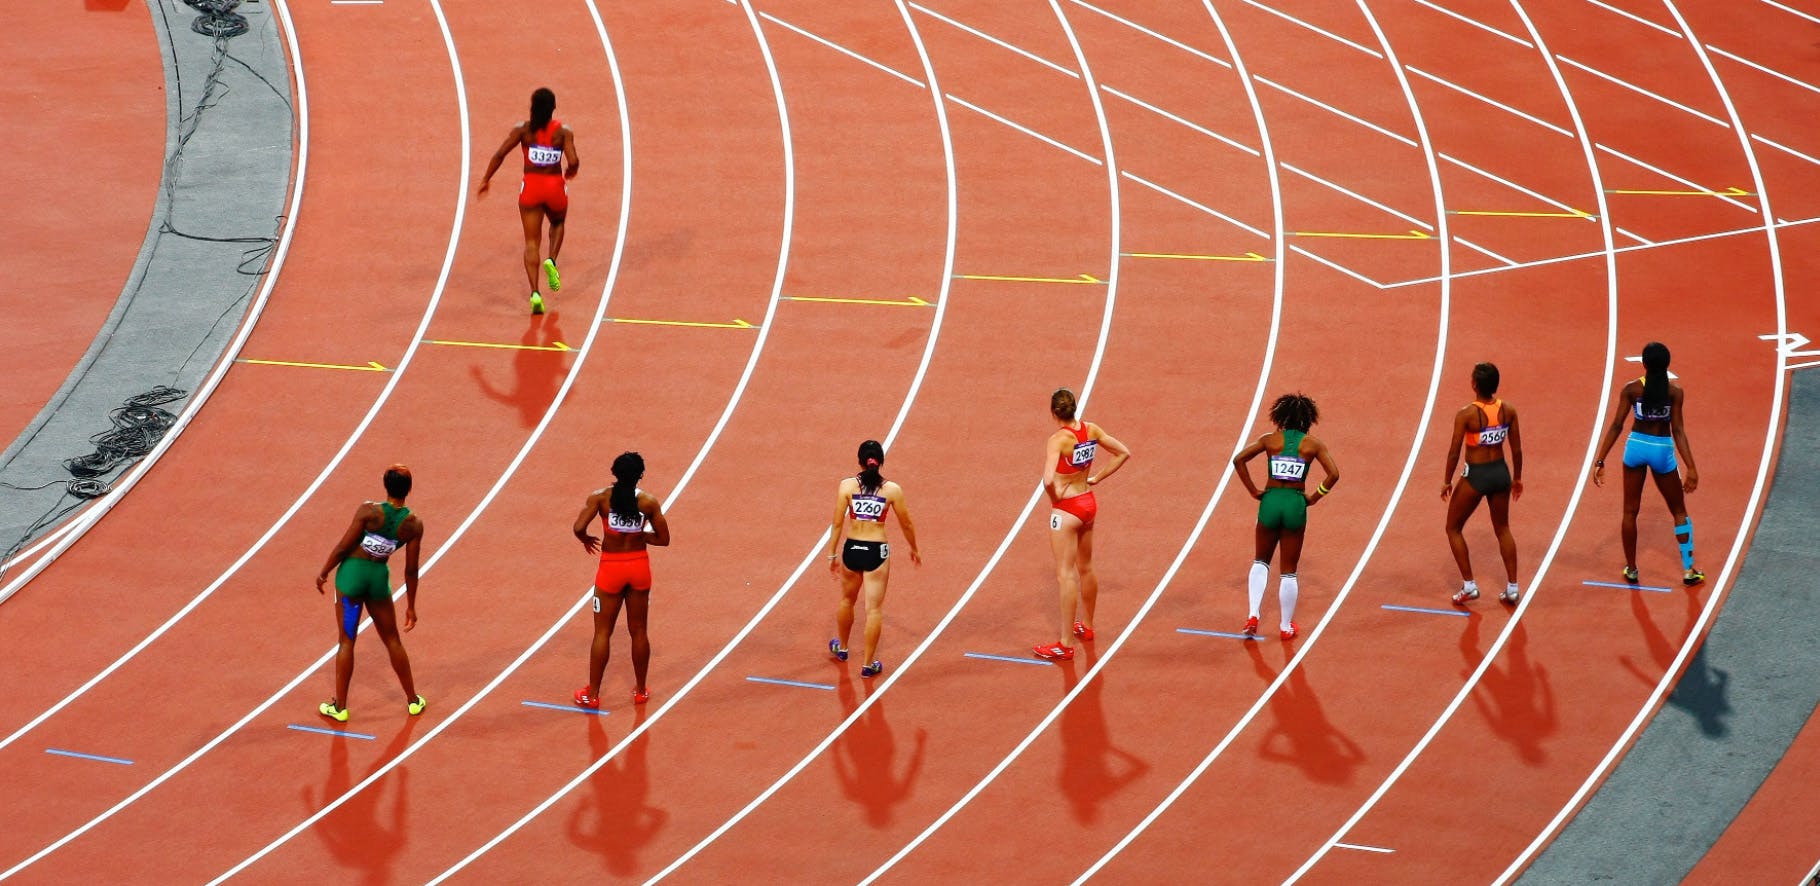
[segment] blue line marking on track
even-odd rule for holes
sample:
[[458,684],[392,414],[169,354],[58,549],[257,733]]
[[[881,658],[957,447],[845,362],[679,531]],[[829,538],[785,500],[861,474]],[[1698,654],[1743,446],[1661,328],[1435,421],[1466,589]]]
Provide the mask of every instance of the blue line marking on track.
[[1176,632],[1187,634],[1253,641],[1258,640],[1258,636],[1239,633],[1208,630],[1183,627],[1178,627]]
[[747,676],[746,680],[753,682],[830,691],[836,691],[836,686],[828,684],[788,680],[756,676]]
[[567,705],[556,704],[529,700],[525,700],[520,703],[525,706],[554,710],[602,716],[607,715],[611,711],[585,708],[571,704]]
[[971,652],[965,652],[963,656],[973,658],[1000,661],[1023,664],[1048,666],[1054,663],[1043,659],[1017,657]]
[[288,724],[288,728],[292,730],[323,734],[332,736],[370,740],[376,740],[376,736],[362,733],[296,724]]
[[1463,617],[1470,617],[1469,613],[1465,611],[1406,606],[1391,604],[1382,604],[1383,609],[1424,614]]
[[1672,589],[1668,587],[1590,580],[1584,580],[1583,585],[1590,586],[1612,588],[1618,589],[1648,591],[1664,593],[1671,593]]
[[89,754],[54,748],[46,748],[46,753],[55,755],[116,764],[123,765],[133,765],[134,761],[127,759]]

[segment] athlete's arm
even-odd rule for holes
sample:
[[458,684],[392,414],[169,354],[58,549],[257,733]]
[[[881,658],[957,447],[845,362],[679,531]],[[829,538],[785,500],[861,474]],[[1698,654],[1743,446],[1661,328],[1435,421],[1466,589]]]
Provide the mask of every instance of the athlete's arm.
[[1051,435],[1046,443],[1043,476],[1043,488],[1052,504],[1060,500],[1056,467],[1063,452],[1065,444],[1062,437],[1062,431]]
[[1108,465],[1095,476],[1090,475],[1086,481],[1089,486],[1095,485],[1114,473],[1130,458],[1131,453],[1128,447],[1096,425],[1090,425],[1091,429],[1100,433],[1097,439],[1098,447],[1111,451],[1112,457]]
[[523,125],[513,127],[510,133],[491,158],[478,189],[478,194],[483,195],[487,193],[490,180],[511,150],[521,143],[525,131]]
[[1337,484],[1340,474],[1336,464],[1324,442],[1314,438],[1304,437],[1305,440],[1313,439],[1315,450],[1312,454],[1318,461],[1324,470],[1324,477],[1313,494],[1304,493],[1309,504],[1316,503],[1328,495]]
[[1686,468],[1683,480],[1684,491],[1690,493],[1696,490],[1698,483],[1698,473],[1684,427],[1683,416],[1685,409],[1685,390],[1677,386],[1671,388],[1672,395],[1671,432],[1682,461]]
[[406,543],[404,577],[406,588],[405,611],[402,626],[405,631],[412,630],[417,620],[415,605],[419,581],[420,549],[423,532],[422,520],[415,515],[411,515],[406,522],[415,524],[415,532]]
[[329,555],[316,580],[316,586],[320,595],[323,591],[330,572],[342,561],[358,542],[365,530],[370,507],[370,503],[363,503],[358,507],[351,523]]
[[914,565],[920,566],[920,554],[916,540],[914,524],[905,503],[905,497],[901,487],[893,482],[886,483],[887,495],[910,550],[910,557]]
[[1248,463],[1257,456],[1265,451],[1264,440],[1267,434],[1243,449],[1232,458],[1231,463],[1243,484],[1252,498],[1261,499],[1262,493],[1249,473]]
[[1594,464],[1593,480],[1596,486],[1602,487],[1603,483],[1604,460],[1615,443],[1620,432],[1626,416],[1631,410],[1635,397],[1631,392],[1629,382],[1620,392],[1619,400],[1611,422],[1602,437]]
[[1456,415],[1444,471],[1444,484],[1440,494],[1443,501],[1447,501],[1453,488],[1455,469],[1458,465],[1468,418],[1472,407],[1463,407]]
[[576,538],[581,541],[586,551],[591,554],[599,553],[599,539],[588,532],[593,519],[599,514],[600,502],[606,490],[599,490],[589,495],[584,504],[573,525],[573,532]]
[[830,548],[827,556],[830,572],[838,576],[840,569],[838,554],[844,528],[844,516],[848,508],[851,492],[845,479],[840,484],[837,494],[837,505],[831,522],[830,535]]
[[575,146],[575,137],[573,131],[564,125],[561,130],[564,136],[564,154],[566,165],[565,178],[573,179],[579,171],[579,158]]
[[1523,459],[1519,417],[1516,411],[1506,402],[1504,409],[1507,416],[1507,441],[1510,452],[1510,465],[1512,472],[1512,500],[1520,499],[1523,487],[1522,478]]
[[[643,533],[645,544],[652,546],[669,546],[671,539],[670,532],[666,518],[662,511],[661,502],[652,495],[640,494],[641,510],[644,510],[651,527],[649,531]],[[642,506],[648,501],[649,509],[645,510]]]

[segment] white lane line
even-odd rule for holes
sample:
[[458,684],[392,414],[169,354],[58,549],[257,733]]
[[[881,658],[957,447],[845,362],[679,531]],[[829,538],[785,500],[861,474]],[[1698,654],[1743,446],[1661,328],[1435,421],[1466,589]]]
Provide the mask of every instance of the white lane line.
[[807,30],[766,13],[760,12],[760,17],[881,71],[920,88],[925,88],[925,84],[918,80],[883,64],[817,35]]
[[1811,92],[1820,93],[1820,88],[1815,85],[1780,72],[1763,65],[1717,47],[1707,43],[1706,48],[1711,51],[1726,58],[1774,77]]
[[1754,133],[1751,137],[1755,140],[1813,164],[1820,165],[1820,159]]
[[1504,264],[1508,267],[1516,267],[1518,262],[1489,249],[1470,242],[1456,235],[1453,239],[1455,243],[1478,252]]
[[[984,569],[923,641],[906,657],[889,679],[871,693],[827,736],[748,804],[646,882],[650,886],[668,876],[733,827],[815,761],[894,686],[944,632],[983,583],[1020,532],[1042,491],[1035,490]],[[1079,397],[1083,412],[1096,383],[1111,330],[1120,275],[1121,231],[1121,209],[1115,156],[1104,108],[1084,54],[1058,0],[1050,0],[1051,9],[1060,21],[1083,75],[1095,112],[1105,156],[1109,197],[1110,235],[1109,277],[1101,327],[1089,369]]]
[[1328,111],[1373,131],[1389,137],[1413,148],[1417,146],[1414,140],[1337,108],[1259,75],[1254,75],[1255,79],[1279,91]]
[[1476,99],[1518,117],[1570,138],[1574,135],[1568,130],[1450,81],[1412,66],[1407,66],[1408,71],[1437,84]]
[[1294,252],[1361,282],[1381,290],[1387,289],[1386,285],[1337,263],[1316,254],[1299,245],[1290,247],[1290,251]]
[[1146,27],[1080,0],[1069,0],[1074,4],[1165,43],[1230,70],[1233,66],[1231,62],[1207,53]]
[[1621,87],[1692,115],[1699,118],[1723,127],[1728,125],[1725,121],[1647,89],[1565,56],[1557,54],[1556,58],[1565,63]]
[[1105,84],[1101,84],[1100,88],[1106,92],[1202,134],[1255,157],[1261,156],[1258,150],[1144,101]]
[[[83,512],[79,509],[73,518],[64,522],[54,530],[41,537],[9,558],[0,559],[0,575],[4,574],[7,570],[18,564],[29,560],[40,551],[55,544],[72,530],[81,520]],[[0,596],[0,603],[5,600],[7,596]]]
[[1241,221],[1226,214],[1127,171],[1120,173],[1126,178],[1177,201],[1215,217],[1265,239],[1270,239],[1270,234],[1260,229]]
[[[1541,35],[1518,0],[1511,0],[1513,7],[1525,25],[1564,100],[1578,138],[1597,198],[1605,249],[1608,297],[1606,358],[1598,405],[1591,415],[1582,467],[1575,476],[1584,476],[1592,464],[1609,401],[1617,362],[1618,294],[1617,261],[1606,191],[1584,122],[1573,94]],[[1304,876],[1354,828],[1429,745],[1445,723],[1475,689],[1525,615],[1565,539],[1587,485],[1579,482],[1574,488],[1557,529],[1526,594],[1465,683],[1431,727],[1368,798],[1334,834],[1292,874],[1287,883],[1293,884]]]
[[384,0],[330,0],[331,5],[382,5]]
[[1391,207],[1285,162],[1281,165],[1290,172],[1378,209],[1429,231],[1435,231],[1435,226],[1414,216]]
[[1653,242],[1642,236],[1621,227],[1613,228],[1617,233],[1636,241],[1640,244],[1647,245],[1653,245]]
[[1719,199],[1752,213],[1756,213],[1757,209],[1730,196],[1716,193],[1715,189],[1710,188],[1647,163],[1640,159],[1600,143],[1595,146],[1600,150],[1695,190],[1711,192]]
[[1056,147],[1097,165],[1104,165],[1102,160],[990,111],[948,93],[946,97],[957,104],[1011,128]]
[[[1438,154],[1442,159],[1453,165],[1532,197],[1564,211],[1578,213],[1583,211],[1515,182],[1497,175],[1467,162],[1443,153]],[[1596,217],[1589,213],[1584,216],[1587,221],[1596,221]]]
[[1321,35],[1329,39],[1379,59],[1384,58],[1380,52],[1323,29],[1311,23],[1253,0],[1242,0],[1242,2]]
[[1816,24],[1820,24],[1820,18],[1773,0],[1760,0],[1765,4],[1775,8],[1807,20]]
[[1588,3],[1656,30],[1678,39],[1681,37],[1681,33],[1630,12],[1597,0],[1584,0]]
[[1353,850],[1384,854],[1394,854],[1394,850],[1386,848],[1370,846],[1361,844],[1345,843],[1334,843],[1335,848],[1341,848]]
[[[1759,514],[1781,433],[1787,359],[1779,349],[1773,376],[1773,390],[1758,471],[1732,547],[1714,587],[1697,620],[1650,696],[1640,705],[1636,715],[1573,796],[1495,882],[1501,886],[1514,878],[1599,783],[1673,686],[1694,649],[1701,645],[1707,625],[1728,592],[1732,571],[1740,564],[1751,529]],[[1745,156],[1764,219],[1773,219],[1766,181],[1740,115],[1725,84],[1692,29],[1673,0],[1663,0],[1716,89]],[[1786,287],[1777,225],[1765,227],[1776,305],[1778,338],[1787,333]]]
[[1420,5],[1424,6],[1468,24],[1533,50],[1533,44],[1522,38],[1504,31],[1500,29],[1427,0],[1414,0]]
[[1022,48],[916,3],[909,4],[912,9],[994,44],[1070,77],[1080,79],[1078,73]]

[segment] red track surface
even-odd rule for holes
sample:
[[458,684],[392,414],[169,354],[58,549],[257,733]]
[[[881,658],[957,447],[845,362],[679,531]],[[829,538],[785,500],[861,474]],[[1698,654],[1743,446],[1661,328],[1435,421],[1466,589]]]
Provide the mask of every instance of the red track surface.
[[[295,250],[247,356],[393,366],[429,307],[427,339],[582,346],[612,268],[621,187],[632,197],[609,317],[763,325],[745,329],[607,324],[586,354],[421,347],[347,457],[268,542],[255,543],[331,458],[386,381],[381,375],[241,366],[143,487],[0,612],[19,678],[2,725],[15,730],[119,657],[251,548],[253,556],[167,633],[0,753],[0,781],[31,815],[3,831],[0,862],[22,861],[177,766],[169,779],[25,871],[36,882],[102,878],[125,851],[165,881],[212,878],[339,804],[253,864],[258,881],[342,879],[422,881],[445,872],[550,797],[549,806],[461,872],[471,882],[647,878],[694,849],[684,879],[860,880],[950,812],[889,878],[1073,880],[1192,781],[1101,873],[1110,880],[1286,879],[1335,839],[1396,852],[1332,849],[1307,870],[1321,882],[1493,881],[1600,769],[1702,620],[1749,509],[1775,407],[1777,297],[1761,232],[1618,253],[1608,274],[1604,225],[1575,217],[1436,215],[1436,211],[1598,212],[1599,191],[1689,188],[1612,150],[1737,198],[1606,194],[1616,248],[1760,226],[1753,173],[1735,132],[1558,61],[1596,155],[1596,178],[1544,54],[1412,2],[1373,4],[1395,59],[1570,132],[1554,131],[1410,72],[1422,127],[1361,10],[1333,3],[1276,3],[1331,38],[1244,2],[1217,3],[1270,130],[1264,142],[1243,81],[1213,60],[1233,54],[1206,10],[1108,2],[1103,9],[1180,42],[1176,47],[1082,5],[942,3],[935,11],[1072,71],[1073,78],[917,10],[909,31],[894,5],[763,4],[762,42],[741,6],[605,4],[616,74],[581,2],[550,8],[533,25],[505,7],[446,9],[462,80],[455,82],[433,9],[401,2],[294,9],[317,135]],[[434,553],[409,649],[431,712],[408,722],[371,637],[349,703],[367,742],[300,733],[331,675],[309,667],[331,639],[309,572],[386,462],[412,463]],[[1580,470],[1636,348],[1656,337],[1674,346],[1703,482],[1690,501],[1709,586],[1659,595],[1581,585],[1615,575],[1619,491],[1582,489]],[[1297,388],[1314,396],[1347,482],[1311,522],[1296,643],[1245,643],[1175,630],[1237,628],[1254,506],[1221,479],[1228,452],[1257,431],[1254,400]],[[522,705],[563,701],[585,673],[587,560],[566,536],[573,507],[623,448],[642,449],[678,540],[655,556],[653,701],[630,709],[623,644],[603,690],[613,714],[595,718]],[[1434,496],[1451,416],[1477,359],[1498,362],[1526,429],[1526,494],[1514,509],[1528,601],[1519,612],[1481,601],[1466,619],[1384,610],[1382,604],[1443,608],[1454,577]],[[1135,447],[1136,461],[1102,492],[1100,639],[1070,665],[1024,665],[962,655],[1021,656],[1048,631],[1054,587],[1040,511],[1025,521],[1048,390],[1093,379],[1088,414]],[[555,313],[522,320],[509,187],[466,208],[441,301],[434,301],[460,182],[458,89],[471,112],[469,162],[482,163],[534,85],[551,85],[585,155]],[[835,602],[814,544],[856,442],[887,433],[906,409],[885,471],[908,488],[926,565],[896,567],[879,681],[817,657]],[[1549,50],[1727,121],[1727,107],[1687,43],[1593,5],[1528,8]],[[1783,852],[1813,822],[1775,814],[1812,776],[1812,727],[1696,877],[1797,877],[1812,862]],[[1786,11],[1706,4],[1683,10],[1699,39],[1818,83]],[[1809,92],[1719,57],[1713,60],[1746,130],[1811,154]],[[1810,219],[1819,166],[1753,141],[1775,215]],[[383,113],[414,122],[415,139],[373,155],[369,59],[385,54],[395,79]],[[1642,546],[1646,582],[1676,570],[1666,519],[1648,498]],[[1782,231],[1788,292],[1812,288],[1812,227]],[[1528,33],[1510,6],[1454,0],[1447,7],[1513,36]],[[785,27],[781,20],[943,92],[945,128],[930,93]],[[1496,588],[1496,548],[1481,517],[1470,529],[1480,580]],[[929,301],[940,307],[773,301],[780,272],[782,296]],[[134,759],[131,768],[43,755],[45,746]],[[1275,262],[1122,258],[1119,252],[1268,257]],[[1263,153],[1255,157],[1153,112],[1142,101]],[[1814,329],[1820,306],[1790,304],[1787,329]],[[969,104],[1102,161],[1108,168],[988,118]],[[751,683],[749,675],[828,684],[834,691]],[[945,133],[951,136],[956,212],[950,233]],[[1674,15],[1639,1],[1626,9],[1673,29]],[[622,121],[631,132],[632,178],[620,181]],[[1090,284],[963,279],[979,275],[1067,279]],[[374,218],[374,193],[411,213]],[[1308,236],[1417,231],[1405,240]],[[1286,89],[1371,122],[1372,131]]]

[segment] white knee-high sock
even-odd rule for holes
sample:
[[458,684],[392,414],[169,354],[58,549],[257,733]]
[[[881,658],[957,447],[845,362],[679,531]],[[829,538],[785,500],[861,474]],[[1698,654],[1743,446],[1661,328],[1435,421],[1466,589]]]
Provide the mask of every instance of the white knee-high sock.
[[1279,595],[1281,611],[1281,629],[1288,630],[1293,618],[1295,608],[1299,594],[1299,585],[1298,576],[1294,573],[1286,573],[1280,577]]
[[1263,561],[1253,561],[1248,576],[1249,610],[1249,617],[1258,617],[1261,604],[1267,584],[1269,568]]

